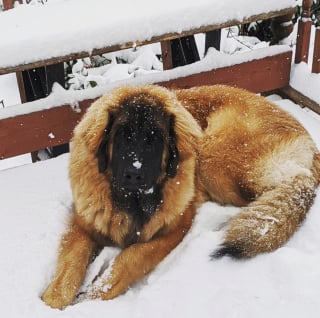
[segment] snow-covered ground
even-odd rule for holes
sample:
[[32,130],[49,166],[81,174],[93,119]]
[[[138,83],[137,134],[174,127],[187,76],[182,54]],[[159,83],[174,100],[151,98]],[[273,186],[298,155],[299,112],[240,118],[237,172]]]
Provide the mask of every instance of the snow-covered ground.
[[[34,164],[26,164],[32,161],[29,154],[9,160],[0,160],[0,170],[14,166],[21,166],[0,171],[0,193],[1,209],[0,236],[0,307],[2,317],[18,318],[41,317],[51,318],[106,317],[120,318],[157,317],[179,317],[271,318],[299,318],[303,317],[316,318],[320,317],[320,302],[319,298],[320,284],[320,190],[304,224],[289,242],[283,247],[272,253],[262,255],[246,261],[237,261],[226,257],[220,260],[210,261],[208,256],[221,242],[224,232],[224,223],[240,209],[232,207],[222,207],[212,202],[204,204],[200,209],[191,231],[184,240],[145,280],[134,286],[125,294],[111,301],[88,301],[69,306],[63,311],[55,310],[48,307],[41,301],[40,296],[52,277],[54,272],[58,246],[61,235],[64,231],[71,212],[72,199],[67,176],[68,155]],[[309,131],[320,149],[320,118],[287,100],[282,100],[272,95],[274,102],[294,115]],[[315,100],[319,99],[320,75],[310,75],[310,65],[302,64],[293,67],[291,82],[296,84],[297,88],[307,89]],[[14,75],[0,76],[0,100],[4,100],[6,107],[20,102]],[[99,271],[99,266],[117,251],[106,248],[89,269],[88,275],[92,277]],[[222,49],[229,52],[239,47],[233,47],[234,42],[223,42]],[[52,4],[62,2],[70,3],[75,0],[51,0]],[[245,2],[245,7],[251,7],[250,2],[256,6],[258,2],[252,0]],[[260,6],[285,2],[271,0]],[[201,0],[202,4],[210,0]],[[0,40],[5,36],[0,33]]]
[[[72,200],[67,175],[68,154],[57,158],[0,172],[1,213],[0,232],[1,251],[0,266],[0,293],[1,315],[12,318],[91,317],[135,318],[142,317],[202,317],[233,317],[254,318],[261,317],[318,318],[320,313],[319,287],[320,283],[320,215],[320,191],[303,226],[285,246],[272,253],[262,255],[246,261],[238,261],[227,258],[213,261],[209,261],[209,253],[218,246],[223,236],[225,221],[239,210],[233,207],[222,207],[214,203],[206,203],[200,209],[191,231],[184,240],[144,281],[133,287],[125,294],[111,301],[87,301],[68,307],[63,312],[46,307],[40,299],[40,295],[53,276],[59,240],[71,211]],[[279,105],[294,114],[308,129],[320,148],[320,121],[287,100],[275,100]],[[114,250],[105,250],[88,273],[92,275],[98,272],[97,264],[103,262],[107,254],[114,254]]]

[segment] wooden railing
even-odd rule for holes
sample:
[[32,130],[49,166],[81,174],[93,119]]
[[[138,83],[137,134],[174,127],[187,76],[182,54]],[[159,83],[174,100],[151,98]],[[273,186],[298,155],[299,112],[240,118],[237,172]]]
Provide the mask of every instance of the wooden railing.
[[[311,13],[312,0],[303,0],[302,5],[302,13],[301,18],[298,23],[298,27],[296,49],[295,58],[294,62],[298,64],[302,62],[308,63],[309,59],[310,46],[311,38],[311,30],[312,26]],[[288,86],[281,89],[280,93],[282,96],[290,99],[302,106],[307,107],[320,115],[320,105],[316,102],[309,98],[290,86]],[[312,73],[320,73],[320,28],[316,28],[315,32],[314,45],[313,55],[312,62]]]
[[[75,112],[67,102],[60,102],[58,106],[50,96],[42,100],[14,106],[16,108],[27,110],[13,116],[5,109],[0,109],[0,159],[8,158],[13,156],[63,144],[68,143],[72,135],[73,128],[80,119],[85,110],[100,93],[96,96],[85,100],[81,97],[76,101],[81,112]],[[232,65],[206,69],[202,67],[201,60],[198,64],[183,66],[188,71],[181,74],[173,69],[165,71],[157,77],[138,79],[139,83],[155,82],[168,87],[188,87],[207,84],[223,83],[245,88],[255,92],[265,92],[287,87],[289,85],[292,54],[290,48],[277,51],[273,47],[265,49],[267,53],[258,58],[253,58],[242,61],[237,61]],[[243,24],[259,20],[287,16],[291,16],[296,8],[286,8],[282,10],[258,14],[241,20],[226,21],[225,23],[208,25],[198,28],[187,30],[180,33],[168,33],[152,37],[148,40],[138,43],[134,40],[130,43],[124,43],[95,50],[91,52],[75,52],[67,55],[19,65],[0,67],[0,75],[15,72],[21,75],[21,71],[71,60],[131,47],[133,42],[139,45],[156,42],[162,42],[162,48],[169,49],[168,41],[202,32],[209,32],[230,26]],[[9,8],[13,2],[9,0],[4,0],[4,8]],[[46,104],[47,109],[37,108],[40,103]],[[20,95],[24,94],[24,89],[20,82]],[[167,50],[163,55],[171,57]],[[269,55],[271,51],[275,53]],[[168,65],[172,65],[169,60]]]
[[[303,62],[308,63],[309,55],[309,51],[311,35],[312,20],[311,19],[311,12],[312,0],[304,0],[302,6],[302,16],[298,23],[298,34],[297,39],[295,59],[295,63]],[[320,28],[316,28],[315,34],[312,70],[313,73],[320,73]]]

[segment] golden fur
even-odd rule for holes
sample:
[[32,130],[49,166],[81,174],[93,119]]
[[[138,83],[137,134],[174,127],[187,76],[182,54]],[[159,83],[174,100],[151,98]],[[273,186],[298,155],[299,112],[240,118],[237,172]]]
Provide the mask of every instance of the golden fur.
[[320,155],[313,141],[305,129],[292,117],[262,97],[250,93],[244,90],[219,85],[176,91],[177,97],[195,118],[204,130],[204,135],[198,151],[199,155],[199,164],[197,168],[197,177],[208,195],[208,199],[214,200],[222,204],[232,204],[238,206],[245,206],[240,213],[229,222],[224,242],[221,248],[214,255],[218,256],[228,254],[237,257],[250,257],[262,252],[272,251],[286,242],[299,226],[313,201],[320,177]]
[[[244,207],[229,223],[224,241],[214,256],[230,255],[237,257],[250,257],[262,252],[271,251],[285,243],[300,225],[313,201],[315,190],[320,180],[320,156],[315,145],[306,131],[295,119],[265,99],[243,90],[219,85],[171,91],[154,85],[139,87],[124,87],[116,89],[95,102],[75,129],[70,160],[70,178],[74,202],[74,216],[68,231],[62,239],[55,278],[43,294],[42,299],[51,307],[62,308],[72,303],[82,283],[91,256],[101,238],[107,238],[124,248],[114,261],[108,277],[103,280],[101,286],[92,286],[89,297],[111,299],[126,291],[128,287],[150,272],[181,240],[189,229],[199,204],[207,200]],[[110,185],[103,174],[99,173],[96,154],[111,112],[115,111],[126,98],[140,94],[157,99],[169,114],[175,117],[175,130],[180,161],[176,177],[166,180],[163,191],[163,202],[160,208],[142,229],[138,242],[128,247],[124,246],[123,239],[130,226],[130,220],[126,214],[115,207],[110,196]]]

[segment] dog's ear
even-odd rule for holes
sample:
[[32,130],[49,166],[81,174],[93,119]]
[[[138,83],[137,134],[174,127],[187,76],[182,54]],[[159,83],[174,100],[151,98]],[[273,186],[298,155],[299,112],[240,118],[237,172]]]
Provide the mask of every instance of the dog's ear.
[[176,134],[174,128],[174,123],[175,119],[173,115],[170,117],[169,132],[169,147],[167,163],[166,169],[166,173],[168,177],[174,178],[177,172],[179,161],[179,153],[176,145],[177,139]]
[[108,162],[108,146],[109,136],[114,120],[114,115],[110,114],[108,123],[104,131],[101,143],[100,143],[97,154],[98,164],[98,168],[100,173],[104,173],[107,168]]

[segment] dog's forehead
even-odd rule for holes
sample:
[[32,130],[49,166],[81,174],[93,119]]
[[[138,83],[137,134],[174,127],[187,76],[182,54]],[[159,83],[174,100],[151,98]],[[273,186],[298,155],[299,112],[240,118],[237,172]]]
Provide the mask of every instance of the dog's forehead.
[[138,126],[146,126],[144,125],[156,126],[164,128],[166,127],[169,117],[164,109],[160,103],[158,103],[142,100],[136,99],[128,100],[120,106],[119,111],[116,117],[116,124],[124,124],[128,122],[131,122]]

